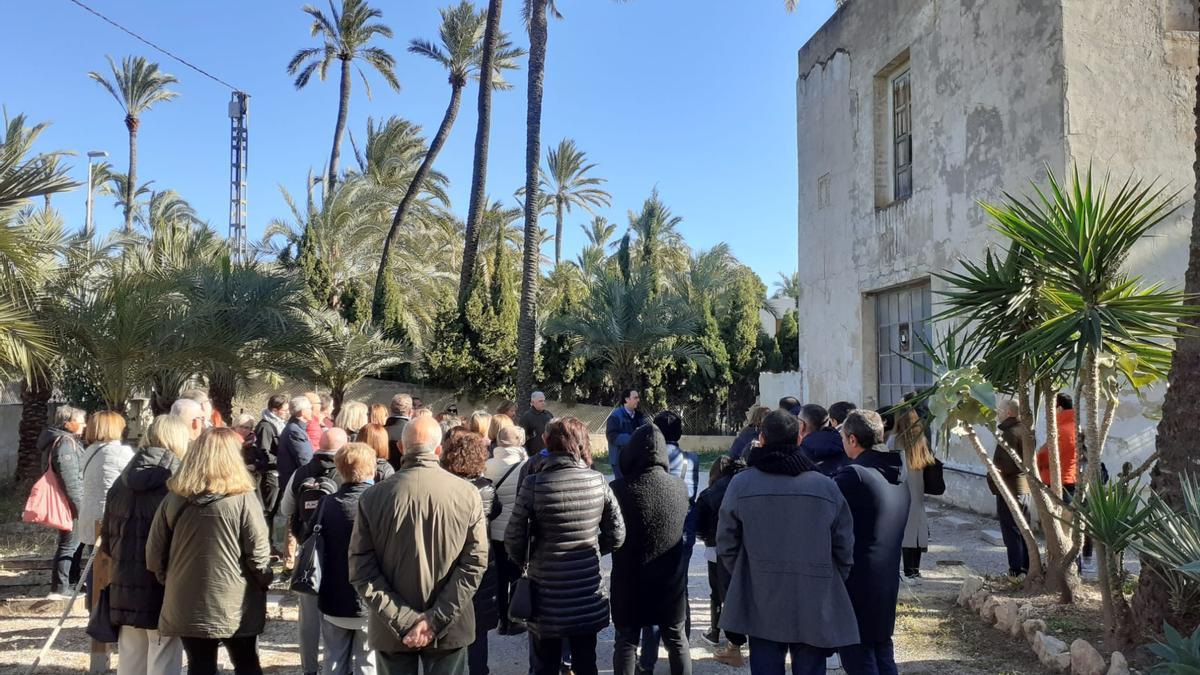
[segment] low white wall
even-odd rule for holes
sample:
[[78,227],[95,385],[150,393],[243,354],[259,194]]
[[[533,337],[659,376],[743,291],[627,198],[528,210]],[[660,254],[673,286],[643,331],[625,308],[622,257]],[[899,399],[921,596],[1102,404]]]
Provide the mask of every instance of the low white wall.
[[804,402],[803,391],[803,381],[800,371],[779,373],[759,373],[759,404],[775,408],[779,400],[786,396],[794,396]]

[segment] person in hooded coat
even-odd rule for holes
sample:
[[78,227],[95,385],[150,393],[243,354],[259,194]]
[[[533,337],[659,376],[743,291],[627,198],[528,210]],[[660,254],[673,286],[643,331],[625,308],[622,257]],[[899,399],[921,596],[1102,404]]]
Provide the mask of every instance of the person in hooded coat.
[[689,675],[691,671],[690,651],[685,630],[688,551],[683,546],[683,526],[690,505],[685,484],[669,473],[667,444],[662,432],[655,425],[645,425],[634,431],[619,457],[622,477],[609,484],[620,505],[626,532],[625,544],[613,553],[611,584],[612,617],[616,631],[613,665],[615,675],[633,675],[642,628],[656,626],[668,651],[671,675]]
[[101,550],[112,558],[112,575],[109,587],[110,620],[118,629],[118,675],[181,673],[183,649],[179,639],[160,636],[157,629],[164,596],[164,588],[146,565],[146,546],[156,511],[167,493],[167,482],[179,468],[190,441],[189,425],[177,416],[159,415],[150,425],[139,449],[107,494],[101,536]]
[[840,432],[849,462],[833,476],[853,515],[854,545],[853,565],[846,583],[858,622],[859,643],[839,649],[842,665],[848,675],[897,674],[892,639],[895,626],[896,607],[900,578],[901,546],[909,514],[910,497],[901,455],[889,451],[884,441],[884,425],[878,413],[868,410],[856,410],[848,414]]

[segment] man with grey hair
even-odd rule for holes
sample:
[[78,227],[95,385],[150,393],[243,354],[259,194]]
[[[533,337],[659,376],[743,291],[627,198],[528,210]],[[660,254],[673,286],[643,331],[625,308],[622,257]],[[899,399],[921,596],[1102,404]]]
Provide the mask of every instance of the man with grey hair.
[[[48,465],[58,477],[75,518],[78,513],[78,507],[83,497],[82,465],[84,449],[79,438],[86,425],[86,411],[62,404],[55,412],[53,424],[41,433],[37,443],[43,466]],[[55,555],[52,561],[50,599],[65,598],[70,586],[76,583],[80,575],[80,564],[83,550],[74,529],[66,531],[59,531]]]
[[[999,437],[993,456],[993,461],[1004,483],[1012,495],[1022,502],[1022,512],[1028,523],[1029,513],[1024,501],[1029,493],[1029,483],[1004,445],[1024,460],[1024,440],[1019,427],[1019,411],[1017,402],[1013,399],[1004,399],[998,407]],[[1028,548],[1012,513],[989,474],[988,487],[996,498],[997,517],[1007,554],[1009,576],[1017,577],[1028,572]]]
[[170,414],[183,420],[188,427],[191,440],[196,440],[205,427],[203,409],[202,405],[192,398],[179,398],[172,405]]
[[391,400],[389,408],[390,413],[384,425],[389,437],[389,455],[388,460],[394,470],[399,470],[402,460],[402,441],[404,430],[412,418],[413,412],[413,397],[409,394],[401,393],[395,395]]
[[546,407],[546,395],[540,391],[534,391],[531,396],[529,409],[519,418],[518,425],[525,431],[525,447],[531,458],[545,448],[544,434],[547,425],[555,417]]
[[833,476],[853,514],[854,546],[854,562],[846,583],[858,622],[860,643],[838,649],[843,668],[849,673],[897,674],[892,638],[894,631],[902,542],[908,517],[910,494],[905,482],[906,474],[900,454],[891,452],[885,444],[884,425],[879,413],[869,410],[855,410],[848,413],[842,425],[841,434],[845,451],[850,461]]
[[212,417],[213,407],[208,393],[202,389],[198,389],[194,388],[181,392],[180,399],[191,399],[200,405],[204,428],[212,427]]
[[365,492],[360,499],[349,549],[350,581],[369,609],[368,639],[382,673],[416,675],[419,669],[428,675],[464,675],[467,671],[467,648],[475,639],[475,616],[472,600],[488,564],[487,523],[477,488],[443,469],[439,463],[442,433],[439,423],[431,416],[420,416],[405,426],[403,464],[394,476]]

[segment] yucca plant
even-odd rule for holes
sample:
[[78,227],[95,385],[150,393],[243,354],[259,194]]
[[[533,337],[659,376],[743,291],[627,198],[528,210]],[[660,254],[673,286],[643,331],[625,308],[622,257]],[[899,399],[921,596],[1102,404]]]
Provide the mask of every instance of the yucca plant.
[[1182,636],[1179,631],[1169,624],[1163,623],[1164,640],[1148,647],[1150,652],[1163,660],[1151,668],[1151,672],[1169,675],[1200,675],[1200,627],[1189,637]]
[[1180,477],[1184,509],[1177,511],[1155,493],[1150,499],[1150,513],[1148,525],[1141,537],[1134,542],[1134,547],[1155,564],[1145,566],[1146,573],[1157,575],[1164,583],[1169,593],[1172,605],[1180,609],[1200,601],[1200,574],[1188,572],[1185,568],[1192,569],[1200,559],[1200,485],[1193,477],[1185,475]]
[[1138,637],[1130,608],[1122,588],[1124,574],[1122,559],[1125,550],[1147,531],[1153,508],[1144,503],[1136,486],[1124,481],[1117,480],[1105,485],[1093,486],[1079,508],[1080,521],[1095,542],[1106,636],[1110,640],[1118,642],[1135,642]]

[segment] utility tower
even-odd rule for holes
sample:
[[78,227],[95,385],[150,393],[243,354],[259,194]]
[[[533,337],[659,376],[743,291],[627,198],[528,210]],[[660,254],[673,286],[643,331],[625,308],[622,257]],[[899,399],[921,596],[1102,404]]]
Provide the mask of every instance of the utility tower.
[[247,252],[246,229],[246,205],[247,201],[246,184],[248,149],[248,94],[240,91],[234,91],[229,104],[229,116],[231,120],[231,157],[229,238],[233,252],[234,259],[240,262],[245,261]]

